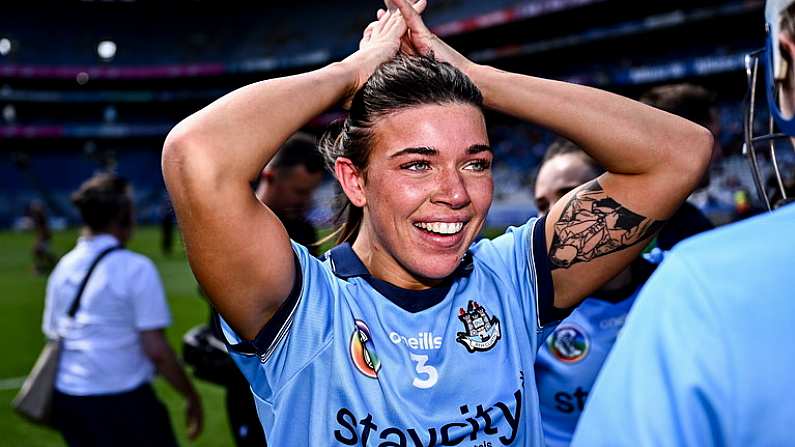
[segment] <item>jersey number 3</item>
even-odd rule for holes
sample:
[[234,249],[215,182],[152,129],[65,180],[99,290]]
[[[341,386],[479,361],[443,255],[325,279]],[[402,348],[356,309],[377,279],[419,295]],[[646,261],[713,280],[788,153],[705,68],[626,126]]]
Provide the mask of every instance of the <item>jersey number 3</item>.
[[414,377],[412,384],[416,387],[422,389],[427,389],[432,387],[438,382],[438,373],[435,367],[426,364],[428,357],[427,355],[422,355],[410,353],[410,357],[412,361],[416,362],[416,367],[415,369],[419,377]]

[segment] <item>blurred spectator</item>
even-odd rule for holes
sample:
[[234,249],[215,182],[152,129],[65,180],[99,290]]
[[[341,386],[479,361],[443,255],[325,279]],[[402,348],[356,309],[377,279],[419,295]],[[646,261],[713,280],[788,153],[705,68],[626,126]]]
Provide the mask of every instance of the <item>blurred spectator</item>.
[[201,432],[203,416],[199,397],[168,344],[163,331],[172,321],[162,285],[154,264],[144,256],[125,249],[112,252],[98,264],[85,287],[75,318],[68,318],[67,313],[90,266],[98,254],[111,247],[124,245],[130,238],[133,228],[133,209],[128,182],[111,174],[99,174],[84,182],[71,198],[85,225],[75,248],[64,256],[54,270],[48,282],[42,331],[49,337],[60,336],[64,341],[55,387],[53,407],[55,424],[69,446],[175,446],[176,442],[167,410],[154,393],[150,383],[156,371],[161,373],[168,383],[186,399],[188,436],[193,439]]
[[52,236],[49,226],[47,214],[44,204],[41,201],[35,200],[30,203],[28,210],[28,215],[31,220],[35,234],[35,240],[32,253],[33,257],[33,265],[35,273],[39,275],[44,275],[50,272],[57,260],[51,251],[50,244]]
[[306,220],[306,214],[312,203],[312,195],[323,179],[324,163],[313,137],[299,132],[286,141],[277,154],[262,171],[256,189],[256,196],[272,211],[278,216],[293,240],[307,247],[313,255],[317,255],[315,244],[317,237],[315,228]]
[[716,98],[714,93],[700,86],[686,83],[657,86],[640,96],[640,101],[651,106],[685,118],[703,126],[710,130],[715,137],[711,165],[698,187],[689,200],[703,208],[707,202],[715,202],[716,198],[710,195],[709,187],[712,173],[718,165],[722,156],[719,143],[720,121],[716,104]]
[[161,252],[168,257],[173,251],[174,220],[175,218],[171,204],[168,196],[165,192],[160,207],[161,241]]

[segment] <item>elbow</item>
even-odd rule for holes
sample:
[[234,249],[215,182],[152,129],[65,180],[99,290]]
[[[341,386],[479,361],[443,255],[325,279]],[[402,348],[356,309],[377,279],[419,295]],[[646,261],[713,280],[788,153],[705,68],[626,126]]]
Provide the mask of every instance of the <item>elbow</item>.
[[171,351],[169,347],[163,342],[161,343],[156,343],[144,344],[144,353],[146,356],[158,369],[168,361]]
[[697,134],[693,139],[697,142],[694,145],[695,157],[696,159],[694,163],[698,172],[700,173],[699,178],[703,177],[711,163],[713,152],[715,145],[715,136],[706,127],[698,126]]
[[714,144],[714,136],[709,130],[699,125],[691,123],[688,130],[682,139],[678,141],[677,146],[673,152],[674,158],[672,163],[674,170],[682,180],[686,182],[688,187],[692,191],[700,183],[706,174],[711,162]]
[[186,130],[182,122],[174,127],[169,133],[165,140],[161,156],[161,165],[164,178],[167,184],[175,177],[180,175],[183,171],[180,167],[184,166],[184,162],[190,146],[192,146],[191,142],[192,138],[190,132]]

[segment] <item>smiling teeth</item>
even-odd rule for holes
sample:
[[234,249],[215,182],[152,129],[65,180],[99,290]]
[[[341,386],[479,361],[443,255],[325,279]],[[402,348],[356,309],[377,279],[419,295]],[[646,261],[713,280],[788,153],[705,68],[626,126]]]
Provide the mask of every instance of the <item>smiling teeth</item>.
[[453,234],[458,233],[462,229],[464,224],[461,222],[454,223],[438,222],[421,222],[415,224],[415,226],[434,233],[443,234]]

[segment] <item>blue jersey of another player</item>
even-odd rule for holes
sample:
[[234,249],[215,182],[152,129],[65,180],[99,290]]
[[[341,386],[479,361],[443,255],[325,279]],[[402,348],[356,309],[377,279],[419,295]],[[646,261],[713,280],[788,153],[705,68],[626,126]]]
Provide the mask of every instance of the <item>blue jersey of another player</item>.
[[[491,241],[484,239],[471,247],[468,257],[446,286],[411,293],[371,277],[348,243],[334,248],[323,262],[311,257],[303,247],[294,244],[300,266],[300,284],[254,342],[233,346],[233,356],[251,385],[269,444],[280,446],[368,445],[385,447],[457,445],[492,447],[504,445],[541,446],[542,435],[533,370],[539,340],[543,340],[542,324],[554,313],[551,281],[542,220],[534,220]],[[224,324],[225,337],[233,344],[241,340]]]
[[791,341],[795,320],[795,204],[783,209],[695,237],[677,246],[641,292],[624,328],[597,381],[573,439],[574,446],[775,446],[792,445],[795,416],[792,381],[795,376],[795,344]]
[[592,297],[585,300],[565,319],[561,322],[539,350],[535,368],[536,380],[539,392],[539,401],[546,446],[568,446],[594,381],[614,343],[638,292],[637,287],[629,296],[618,302]]

